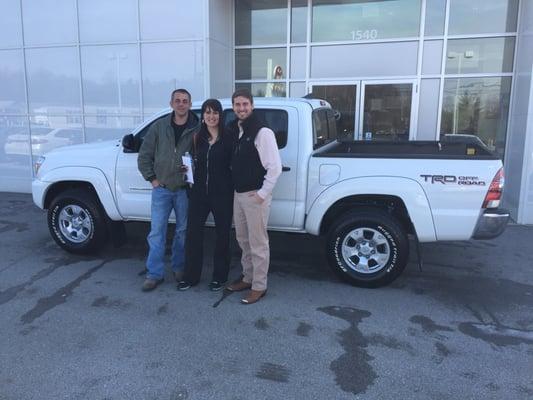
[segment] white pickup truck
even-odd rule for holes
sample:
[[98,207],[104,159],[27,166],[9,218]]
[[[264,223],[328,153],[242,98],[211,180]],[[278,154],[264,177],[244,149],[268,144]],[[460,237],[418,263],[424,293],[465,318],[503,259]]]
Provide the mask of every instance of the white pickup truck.
[[[410,234],[416,243],[449,240],[488,239],[503,233],[509,217],[508,213],[498,208],[504,184],[502,162],[478,141],[459,138],[445,142],[427,141],[391,142],[337,140],[335,113],[326,101],[311,99],[274,99],[256,99],[255,109],[275,132],[283,164],[283,171],[274,190],[268,229],[325,236],[329,264],[342,278],[357,286],[376,287],[390,283],[402,272],[408,261]],[[33,199],[37,206],[48,211],[48,223],[52,237],[65,250],[76,253],[95,251],[123,229],[121,221],[150,221],[151,185],[143,179],[137,168],[137,151],[151,123],[170,112],[166,109],[122,139],[59,148],[38,159],[35,164],[36,175],[32,185]],[[224,100],[224,117],[227,123],[234,117],[229,100]],[[192,109],[199,113],[199,103]]]

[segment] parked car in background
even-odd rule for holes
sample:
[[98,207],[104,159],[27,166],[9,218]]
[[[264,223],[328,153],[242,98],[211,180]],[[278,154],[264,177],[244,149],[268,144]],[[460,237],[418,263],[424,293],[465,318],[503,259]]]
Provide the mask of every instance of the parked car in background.
[[30,137],[25,129],[22,133],[15,133],[7,136],[4,146],[4,153],[8,156],[28,156],[29,152],[29,140],[31,143],[31,154],[34,156],[39,156],[52,150],[59,147],[82,143],[83,140],[81,128],[58,128],[32,127]]

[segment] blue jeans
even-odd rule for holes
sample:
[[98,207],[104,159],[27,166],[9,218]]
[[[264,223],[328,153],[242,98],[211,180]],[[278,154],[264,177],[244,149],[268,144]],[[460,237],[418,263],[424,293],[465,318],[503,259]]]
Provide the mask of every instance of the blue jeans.
[[180,189],[174,192],[162,187],[157,187],[152,190],[151,209],[151,230],[147,239],[149,246],[149,252],[146,265],[148,269],[147,278],[158,280],[163,278],[164,274],[164,262],[166,238],[168,220],[172,210],[174,210],[176,218],[175,233],[172,246],[172,252],[171,265],[174,272],[182,271],[184,268],[184,249],[187,223],[188,201],[187,194],[185,189]]

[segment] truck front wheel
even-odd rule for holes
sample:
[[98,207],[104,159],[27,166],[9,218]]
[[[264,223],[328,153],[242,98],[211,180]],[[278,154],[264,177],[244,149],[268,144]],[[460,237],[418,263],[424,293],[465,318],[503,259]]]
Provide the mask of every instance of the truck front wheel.
[[395,219],[385,212],[372,209],[368,210],[355,211],[342,215],[333,225],[327,237],[327,255],[330,266],[342,279],[356,286],[367,287],[377,287],[387,285],[399,276],[407,264],[409,252],[409,244],[407,234],[400,224]]
[[54,198],[48,210],[48,224],[51,235],[57,244],[68,252],[79,254],[86,254],[97,250],[103,246],[107,237],[107,233],[105,215],[98,202],[92,193],[86,190],[80,189],[72,189],[64,191]]

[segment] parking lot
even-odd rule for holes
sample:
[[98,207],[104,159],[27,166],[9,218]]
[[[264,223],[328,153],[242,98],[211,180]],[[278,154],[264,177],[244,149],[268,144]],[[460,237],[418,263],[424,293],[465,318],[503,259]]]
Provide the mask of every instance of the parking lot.
[[[141,293],[148,225],[137,223],[127,224],[128,244],[88,257],[75,256],[60,250],[47,232],[46,213],[34,207],[30,195],[0,193],[0,400],[9,399],[369,399],[533,399],[533,227],[511,225],[502,236],[493,241],[449,242],[423,245],[424,269],[419,272],[414,251],[405,273],[390,286],[373,290],[352,287],[339,281],[326,266],[322,239],[305,235],[271,233],[272,256],[268,295],[256,305],[240,305],[240,294],[225,295],[207,291],[211,261],[200,285],[185,292],[178,292],[170,277],[153,293]],[[239,275],[239,254],[234,243],[231,277]],[[205,244],[213,243],[213,232],[209,228]]]

